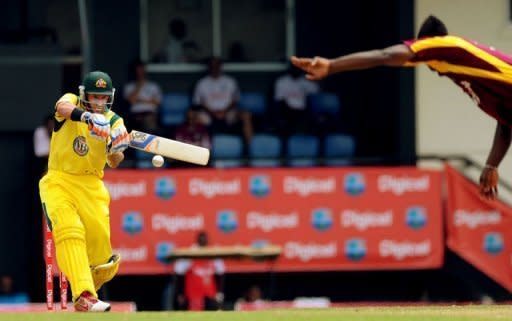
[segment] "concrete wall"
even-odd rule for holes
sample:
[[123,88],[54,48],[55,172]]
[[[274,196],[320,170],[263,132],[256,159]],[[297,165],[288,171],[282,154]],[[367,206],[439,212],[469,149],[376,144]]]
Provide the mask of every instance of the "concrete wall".
[[[419,155],[429,153],[452,154],[465,154],[483,164],[485,161],[492,142],[495,126],[495,121],[482,112],[463,91],[447,79],[439,77],[423,66],[416,69],[416,93],[417,151]],[[506,53],[512,53],[512,25],[509,19],[509,0],[490,0],[486,1],[478,0],[416,0],[415,14],[417,31],[424,18],[430,14],[434,14],[444,21],[448,28],[450,33],[472,39],[484,44],[491,45]],[[510,152],[502,163],[500,174],[507,182],[512,182],[512,156]]]

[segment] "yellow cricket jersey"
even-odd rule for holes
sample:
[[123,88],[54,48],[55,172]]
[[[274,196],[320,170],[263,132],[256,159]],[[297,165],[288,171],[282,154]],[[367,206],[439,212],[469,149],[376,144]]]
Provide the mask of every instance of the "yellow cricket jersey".
[[[107,158],[107,142],[91,137],[87,124],[67,119],[55,112],[55,117],[56,121],[50,144],[49,160],[48,169],[59,171],[75,175],[94,175],[102,178],[104,174],[104,169]],[[124,124],[123,119],[112,111],[108,111],[103,115],[110,121],[111,129],[114,129]],[[78,96],[70,93],[65,93],[57,102],[67,101],[83,109]]]

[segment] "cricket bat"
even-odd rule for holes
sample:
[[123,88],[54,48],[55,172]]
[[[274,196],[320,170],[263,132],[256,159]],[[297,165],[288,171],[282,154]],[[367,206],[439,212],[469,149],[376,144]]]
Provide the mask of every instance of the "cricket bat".
[[185,143],[170,139],[134,130],[130,131],[130,147],[144,151],[149,153],[161,155],[165,157],[200,165],[205,165],[208,163],[210,152],[207,148]]

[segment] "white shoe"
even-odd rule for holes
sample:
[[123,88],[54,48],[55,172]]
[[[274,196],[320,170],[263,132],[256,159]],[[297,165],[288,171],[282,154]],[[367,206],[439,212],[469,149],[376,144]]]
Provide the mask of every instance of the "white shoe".
[[111,305],[96,298],[90,293],[86,291],[82,293],[74,303],[75,311],[80,312],[105,312],[110,311]]

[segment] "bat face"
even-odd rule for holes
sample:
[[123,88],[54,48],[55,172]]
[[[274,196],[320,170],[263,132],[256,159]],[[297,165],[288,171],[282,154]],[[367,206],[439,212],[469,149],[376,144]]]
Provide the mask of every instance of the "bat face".
[[137,149],[144,150],[150,152],[156,148],[159,146],[151,146],[154,145],[158,145],[158,136],[138,131],[133,130],[130,134],[131,137],[130,146]]
[[207,165],[209,158],[209,150],[202,147],[184,143],[158,136],[138,131],[132,130],[130,134],[131,138],[130,147],[145,151],[150,153],[157,154],[170,158],[201,165]]

